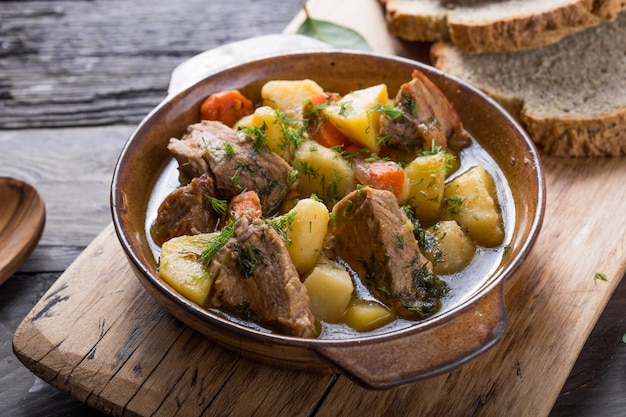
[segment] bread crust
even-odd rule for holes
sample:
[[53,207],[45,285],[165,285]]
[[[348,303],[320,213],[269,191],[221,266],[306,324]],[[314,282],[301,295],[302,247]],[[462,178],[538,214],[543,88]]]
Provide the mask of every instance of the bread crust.
[[513,51],[539,47],[556,42],[564,37],[606,21],[615,20],[618,11],[626,7],[626,0],[566,0],[555,3],[551,1],[535,2],[531,4],[513,0],[464,0],[380,0],[384,6],[388,30],[392,34],[405,40],[414,41],[449,41],[465,52],[474,53]]
[[521,115],[522,124],[541,150],[548,155],[567,157],[614,157],[626,155],[626,108],[610,114],[599,115],[585,119],[568,119],[543,117],[523,111]]
[[[602,25],[572,36],[555,45],[529,51],[476,55],[464,53],[458,48],[447,42],[435,42],[431,48],[431,61],[434,66],[459,78],[464,79],[496,100],[522,125],[539,148],[547,155],[574,157],[626,156],[626,60],[624,47],[626,36],[626,12],[622,12],[615,22]],[[594,107],[587,100],[592,97],[599,97]],[[615,51],[610,56],[606,51],[612,44]],[[540,68],[539,62],[545,62],[549,69]],[[554,62],[566,63],[554,69]],[[580,59],[585,54],[589,55],[587,62]]]

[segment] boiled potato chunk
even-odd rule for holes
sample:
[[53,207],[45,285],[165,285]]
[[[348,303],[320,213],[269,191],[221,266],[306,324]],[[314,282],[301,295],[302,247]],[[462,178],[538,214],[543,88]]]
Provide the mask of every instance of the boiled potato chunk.
[[365,300],[353,298],[347,308],[344,318],[344,322],[353,329],[360,332],[370,331],[380,327],[394,320],[395,316],[388,308],[381,304],[374,301]]
[[458,272],[468,265],[473,257],[476,250],[476,246],[472,239],[464,233],[460,226],[454,220],[440,221],[426,230],[426,238],[427,246],[424,251],[426,256],[431,262],[433,266],[433,272],[438,275],[451,274]]
[[285,161],[290,162],[293,160],[293,155],[295,151],[295,145],[285,135],[285,129],[291,128],[280,121],[280,117],[274,108],[267,106],[261,106],[251,115],[248,124],[244,127],[258,127],[263,128],[266,136],[266,144],[271,151],[282,157]]
[[443,200],[446,175],[446,156],[442,153],[436,153],[436,154],[418,157],[405,166],[405,173],[408,179],[409,188],[407,200],[406,201],[415,211],[417,218],[423,221],[428,222],[435,220],[439,213]]
[[324,92],[323,88],[313,80],[307,79],[302,80],[272,80],[263,85],[261,90],[261,94],[263,101],[263,105],[278,109],[291,118],[302,118],[302,110],[304,102],[313,96]]
[[332,204],[356,188],[356,180],[352,167],[340,154],[313,141],[306,141],[298,146],[295,155],[293,165],[299,174],[298,179],[301,196],[306,197],[315,195],[326,202]]
[[291,258],[297,270],[300,275],[307,273],[313,269],[322,250],[323,243],[327,232],[329,217],[329,211],[325,204],[319,201],[313,199],[307,198],[298,201],[294,208],[286,215],[293,214],[294,216],[286,233],[288,240],[287,248]]
[[335,323],[339,322],[344,314],[349,303],[354,289],[352,280],[350,274],[344,267],[337,263],[324,257],[323,256],[305,280],[304,284],[307,289],[311,304],[311,309],[315,317],[321,320],[331,323]]
[[202,306],[205,304],[213,283],[213,278],[209,276],[206,270],[198,258],[206,248],[213,234],[201,234],[192,236],[182,236],[173,238],[163,244],[161,250],[159,264],[159,273],[162,279],[170,285],[178,292],[186,298]]
[[255,126],[252,121],[253,121],[254,114],[250,114],[241,118],[239,121],[237,121],[233,127],[236,131],[242,128],[251,127]]
[[375,152],[379,151],[380,145],[377,139],[380,125],[380,111],[373,111],[377,106],[389,104],[389,100],[387,88],[386,84],[380,84],[365,89],[357,90],[342,97],[340,100],[325,107],[323,111],[329,121],[334,125],[352,141]]
[[450,220],[454,220],[461,226],[466,228],[469,234],[477,244],[486,247],[494,247],[500,245],[504,238],[504,232],[503,223],[496,195],[494,182],[491,176],[482,165],[477,165],[446,184],[444,192],[444,202],[446,210],[443,210],[443,217]]

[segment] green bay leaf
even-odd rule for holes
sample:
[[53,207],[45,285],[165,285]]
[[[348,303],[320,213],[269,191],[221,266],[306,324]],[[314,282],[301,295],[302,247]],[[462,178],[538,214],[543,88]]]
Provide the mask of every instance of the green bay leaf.
[[317,39],[338,48],[362,50],[370,51],[371,49],[366,40],[357,32],[349,28],[330,22],[311,18],[307,13],[306,19],[298,29],[296,33]]

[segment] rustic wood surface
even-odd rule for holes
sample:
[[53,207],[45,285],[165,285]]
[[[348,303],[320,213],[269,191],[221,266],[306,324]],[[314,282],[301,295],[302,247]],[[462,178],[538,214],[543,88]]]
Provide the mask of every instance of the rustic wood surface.
[[[559,416],[619,416],[626,407],[624,371],[626,364],[625,324],[626,284],[618,284],[625,270],[623,182],[626,178],[624,159],[574,161],[545,158],[548,181],[548,221],[529,262],[507,287],[507,305],[511,314],[510,326],[502,345],[454,372],[425,382],[381,393],[367,392],[341,377],[293,373],[252,364],[210,344],[164,313],[131,277],[109,225],[108,186],[115,159],[134,124],[164,96],[171,70],[187,57],[229,41],[281,31],[298,11],[301,3],[264,0],[211,5],[198,1],[154,2],[0,2],[0,175],[15,175],[36,185],[46,201],[48,213],[46,229],[38,248],[18,272],[0,288],[0,415],[97,415],[101,412],[80,403],[84,401],[103,411],[117,413],[123,404],[128,415],[150,413],[170,416],[172,405],[180,405],[182,415],[206,406],[206,415],[339,415],[343,413],[370,415],[419,415],[430,407],[436,407],[430,415],[445,415],[446,407],[472,415],[548,415]],[[410,56],[420,48],[382,36],[375,1],[363,1],[358,11],[375,21],[353,20],[349,1],[339,3],[320,0],[311,2],[309,10],[347,24],[368,23],[367,37],[376,49]],[[23,324],[20,342],[30,335],[38,342],[27,346],[32,368],[54,385],[72,393],[78,401],[37,378],[10,352],[13,332],[39,299],[38,305]],[[474,380],[484,384],[471,392],[465,388]],[[605,272],[608,281],[594,279],[595,272]],[[200,363],[218,364],[210,368],[199,368]],[[150,338],[158,329],[164,337]],[[132,391],[140,382],[145,389]],[[185,362],[185,367],[168,366]]]

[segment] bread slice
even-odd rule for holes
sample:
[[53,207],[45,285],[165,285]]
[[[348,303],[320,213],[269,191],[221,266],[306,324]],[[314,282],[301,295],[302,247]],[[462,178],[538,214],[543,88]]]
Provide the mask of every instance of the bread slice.
[[557,43],[533,50],[500,53],[468,54],[448,43],[438,42],[431,46],[431,60],[435,67],[467,81],[488,94],[501,104],[523,125],[540,149],[548,154],[562,156],[615,156],[626,155],[626,12],[622,12],[614,22],[602,24],[570,36]]
[[464,51],[472,53],[514,51],[551,44],[569,35],[606,21],[614,21],[618,12],[626,7],[626,0],[380,0],[385,7],[387,26],[390,33],[402,39],[412,41],[449,41]]

